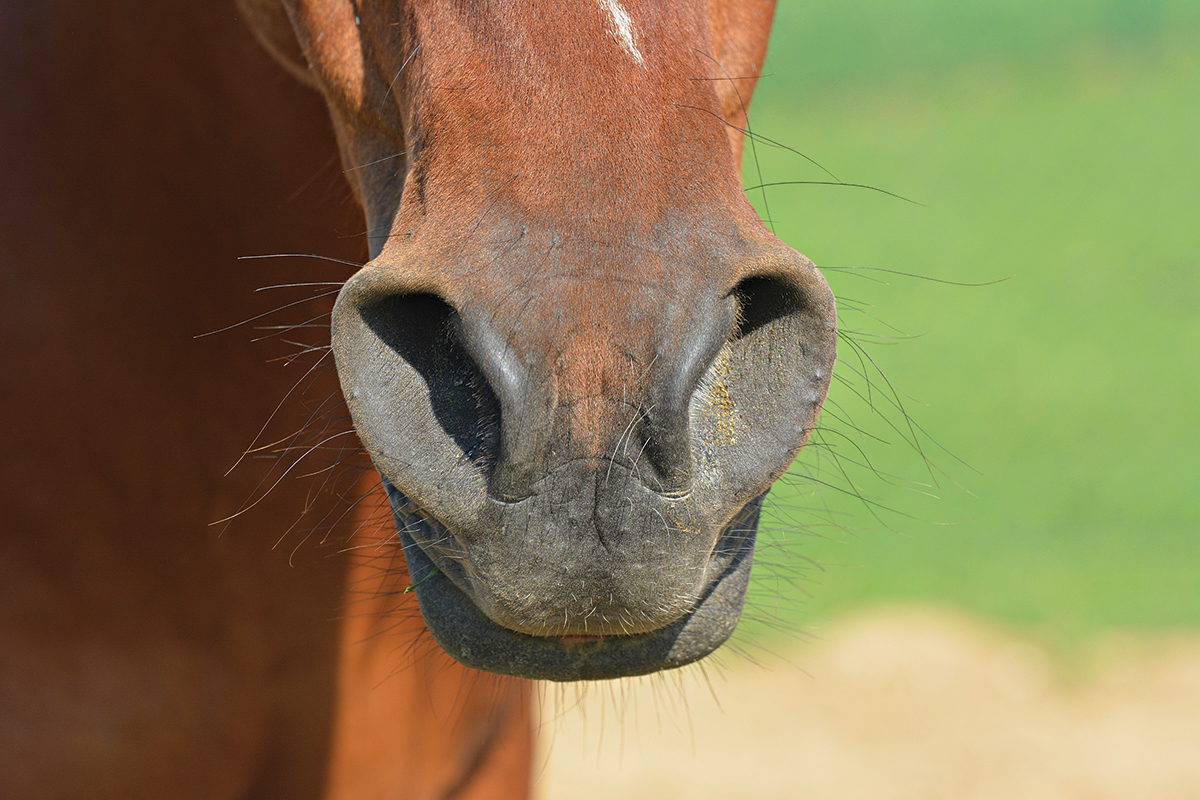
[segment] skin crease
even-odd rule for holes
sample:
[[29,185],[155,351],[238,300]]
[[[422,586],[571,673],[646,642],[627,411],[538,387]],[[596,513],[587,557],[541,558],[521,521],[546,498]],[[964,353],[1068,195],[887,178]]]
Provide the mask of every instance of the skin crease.
[[[452,3],[240,1],[237,14],[215,3],[164,4],[156,1],[3,3],[0,9],[0,152],[7,190],[0,195],[0,412],[0,503],[0,791],[24,798],[513,798],[529,796],[532,743],[529,682],[471,671],[434,644],[422,620],[374,471],[351,457],[327,483],[328,463],[305,461],[276,484],[290,457],[238,459],[251,443],[286,442],[300,429],[343,447],[337,376],[319,368],[298,391],[294,344],[247,330],[195,338],[286,304],[259,287],[346,279],[344,266],[312,260],[237,261],[263,253],[314,253],[368,266],[358,287],[429,292],[496,324],[525,354],[559,347],[545,379],[586,472],[626,426],[617,386],[649,397],[658,350],[689,338],[689,321],[640,288],[667,284],[677,306],[773,270],[767,257],[727,258],[718,275],[681,269],[689,245],[658,241],[656,231],[688,220],[711,239],[779,252],[742,196],[738,176],[745,113],[762,62],[773,10],[771,2],[624,3],[641,63],[632,57],[601,2],[573,22],[560,4],[478,4],[511,14],[455,16]],[[448,257],[525,224],[542,243],[561,235],[580,262],[545,268],[543,286],[557,286],[554,303],[536,294],[521,319],[540,318],[545,335],[515,340],[505,277]],[[720,519],[730,518],[781,473],[804,439],[786,436],[769,470],[752,465]],[[497,81],[494,99],[541,91],[527,106],[500,100],[461,103],[460,83]],[[333,298],[308,300],[267,325],[322,320]],[[498,42],[549,46],[545,63],[522,62]],[[225,527],[211,524],[235,514],[267,484],[273,489]],[[590,60],[569,57],[580,40],[597,44]],[[785,275],[814,291],[801,263]],[[410,239],[433,258],[412,266]],[[589,104],[571,103],[563,87],[585,91]],[[498,197],[505,214],[486,220],[485,208]],[[528,479],[509,458],[512,486]],[[506,452],[537,449],[518,436]],[[455,141],[466,127],[487,136]],[[336,175],[339,156],[352,197]],[[641,309],[637,320],[612,309]]]

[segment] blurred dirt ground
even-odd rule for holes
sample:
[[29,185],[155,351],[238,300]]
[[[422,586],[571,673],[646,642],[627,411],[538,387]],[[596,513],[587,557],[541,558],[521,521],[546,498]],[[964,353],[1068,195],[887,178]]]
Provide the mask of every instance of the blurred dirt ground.
[[1110,637],[1068,675],[1040,648],[943,611],[893,609],[825,627],[820,638],[762,666],[726,655],[723,667],[588,686],[543,686],[541,747],[536,790],[540,800],[730,799],[819,798],[823,800],[1102,800],[1195,800],[1200,797],[1200,633],[1158,638]]

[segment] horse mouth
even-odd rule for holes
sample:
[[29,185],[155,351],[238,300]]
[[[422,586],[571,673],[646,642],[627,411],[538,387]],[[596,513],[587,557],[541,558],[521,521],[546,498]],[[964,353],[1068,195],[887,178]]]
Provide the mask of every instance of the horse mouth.
[[722,564],[691,607],[676,620],[656,630],[629,634],[567,634],[536,636],[506,628],[489,618],[459,584],[463,567],[442,554],[427,552],[412,535],[415,525],[428,530],[440,524],[414,512],[408,498],[385,479],[384,483],[393,512],[416,596],[427,627],[439,645],[456,660],[468,667],[487,672],[529,679],[560,681],[594,680],[643,675],[692,663],[712,653],[732,635],[742,611],[749,582],[761,496],[747,504],[723,529],[716,549],[726,554]]

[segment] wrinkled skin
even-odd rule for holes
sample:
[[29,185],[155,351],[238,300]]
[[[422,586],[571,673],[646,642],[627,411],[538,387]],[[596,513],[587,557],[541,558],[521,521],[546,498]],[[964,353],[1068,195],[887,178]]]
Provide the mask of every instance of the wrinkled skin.
[[501,674],[561,680],[640,674],[693,662],[724,642],[738,621],[749,576],[759,500],[807,440],[825,396],[835,355],[835,311],[828,287],[811,263],[766,232],[741,192],[738,169],[746,107],[764,55],[772,8],[764,2],[587,3],[332,2],[328,0],[243,1],[267,47],[325,95],[351,185],[366,212],[371,261],[343,287],[333,315],[332,340],[342,387],[359,435],[384,480],[426,623],[439,643],[463,664]]

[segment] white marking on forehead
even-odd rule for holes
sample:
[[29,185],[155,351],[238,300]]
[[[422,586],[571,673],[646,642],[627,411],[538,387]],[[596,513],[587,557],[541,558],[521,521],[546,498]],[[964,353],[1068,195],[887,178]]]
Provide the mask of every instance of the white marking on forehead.
[[617,0],[600,0],[600,3],[609,14],[612,22],[614,36],[639,65],[644,64],[644,58],[636,46],[635,39],[635,32],[632,19],[628,13]]

